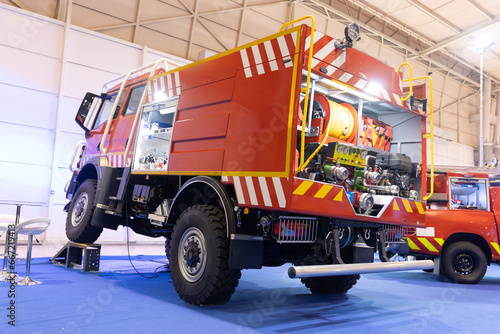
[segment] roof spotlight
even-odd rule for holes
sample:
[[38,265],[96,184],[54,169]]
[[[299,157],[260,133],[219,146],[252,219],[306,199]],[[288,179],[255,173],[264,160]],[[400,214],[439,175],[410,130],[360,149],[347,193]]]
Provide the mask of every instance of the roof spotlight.
[[346,40],[350,45],[351,46],[355,44],[360,38],[360,28],[358,24],[354,23],[350,23],[345,27],[344,32]]
[[344,30],[345,38],[340,42],[336,42],[335,44],[336,48],[344,49],[347,48],[353,47],[354,44],[359,40],[360,40],[360,28],[358,24],[354,23],[351,23],[346,26]]

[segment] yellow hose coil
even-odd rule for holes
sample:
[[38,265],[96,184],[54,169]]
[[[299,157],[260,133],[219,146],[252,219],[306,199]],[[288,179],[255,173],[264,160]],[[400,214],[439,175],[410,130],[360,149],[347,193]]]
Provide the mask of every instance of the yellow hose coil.
[[328,136],[336,138],[342,140],[346,140],[352,133],[354,129],[354,121],[352,113],[345,107],[341,105],[330,100],[328,100],[330,112],[331,127],[327,127],[327,131],[325,132]]

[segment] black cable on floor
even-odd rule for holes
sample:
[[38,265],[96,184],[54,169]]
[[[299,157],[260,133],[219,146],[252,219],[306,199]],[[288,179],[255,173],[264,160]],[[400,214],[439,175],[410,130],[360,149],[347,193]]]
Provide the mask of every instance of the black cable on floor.
[[[127,239],[127,252],[130,264],[136,272],[136,273],[144,278],[150,279],[159,277],[160,275],[156,272],[161,266],[156,269],[155,268],[154,274],[156,275],[152,276],[146,276],[138,271],[134,265],[131,258],[130,254],[129,241],[129,235],[128,216],[127,206],[127,202],[125,199],[124,203],[125,211],[125,217],[127,232],[126,231]],[[124,194],[126,200],[127,196],[126,190]]]

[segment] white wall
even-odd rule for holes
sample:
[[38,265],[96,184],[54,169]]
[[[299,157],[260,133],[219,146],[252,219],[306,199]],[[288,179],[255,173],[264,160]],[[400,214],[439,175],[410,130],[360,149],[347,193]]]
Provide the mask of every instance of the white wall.
[[[81,99],[88,90],[99,94],[103,84],[129,71],[164,57],[183,63],[187,61],[141,46],[71,25],[66,29],[66,23],[0,4],[0,109],[0,202],[21,202],[37,206],[24,206],[21,213],[24,220],[40,216],[49,216],[53,222],[44,236],[45,242],[62,243],[66,242],[65,229],[66,213],[62,211],[66,203],[64,187],[71,176],[68,166],[76,143],[84,138],[83,132],[73,121]],[[105,230],[98,242],[125,241],[125,230],[120,227],[118,231]],[[1,214],[15,214],[15,207],[2,204],[0,210]],[[131,241],[156,240],[139,236],[131,232]]]

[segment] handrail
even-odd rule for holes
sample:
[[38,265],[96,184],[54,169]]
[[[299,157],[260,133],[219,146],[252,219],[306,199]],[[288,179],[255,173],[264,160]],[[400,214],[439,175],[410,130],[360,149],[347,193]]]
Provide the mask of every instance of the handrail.
[[[101,151],[102,155],[106,155],[108,151],[109,147],[105,147],[105,142],[110,130],[113,117],[119,102],[121,96],[128,80],[133,71],[130,71],[125,77],[125,79],[123,80],[116,98],[109,116],[105,130],[102,136],[102,138],[99,146]],[[110,143],[111,145],[111,140]]]
[[404,81],[409,81],[410,85],[409,86],[409,93],[407,97],[403,97],[401,98],[401,102],[403,102],[409,99],[413,93],[412,88],[413,90],[413,82],[412,67],[410,63],[406,62],[404,63],[402,63],[398,68],[398,74],[400,71],[402,66],[407,65],[409,68],[410,73],[409,74],[409,79],[403,80]]
[[[149,87],[147,85],[143,92],[134,120],[130,133],[128,137],[130,139],[135,131],[139,120],[142,113],[142,107],[144,103],[146,92]],[[164,62],[165,70],[168,73],[168,61],[166,58],[162,58],[157,60],[151,70],[148,79],[152,77],[161,62]],[[128,156],[130,149],[132,141],[128,139],[124,153],[124,159],[125,167],[129,167],[130,163],[128,160]]]
[[301,92],[305,92],[304,108],[301,133],[301,146],[300,161],[299,168],[295,172],[296,174],[299,170],[303,170],[305,165],[304,161],[305,141],[305,131],[307,120],[307,116],[310,82],[311,72],[313,53],[314,37],[315,27],[315,20],[312,15],[309,15],[293,20],[283,24],[279,31],[280,33],[287,26],[303,20],[310,19],[312,20],[311,29],[310,42],[308,62],[307,69],[307,73],[306,88],[301,90]]
[[[431,76],[423,76],[419,77],[407,79],[404,79],[403,82],[410,81],[410,93],[411,89],[412,80],[419,80],[426,79],[429,81],[430,95],[430,134],[424,134],[423,139],[430,138],[430,148],[431,152],[430,156],[431,164],[431,178],[430,191],[429,195],[423,198],[424,201],[428,200],[434,193],[434,157],[433,134],[433,82]],[[412,73],[411,71],[410,69],[410,73]],[[411,70],[411,64],[410,67]],[[406,64],[408,63],[403,63]],[[425,172],[427,171],[422,171]]]
[[77,152],[81,145],[87,146],[87,144],[85,140],[80,140],[82,141],[77,142],[74,152],[70,161],[69,170],[72,172],[74,172],[73,165]]

